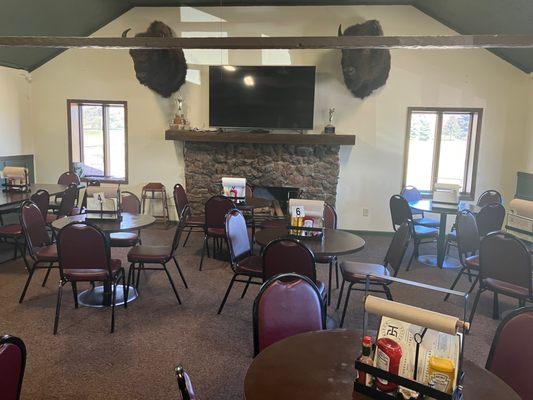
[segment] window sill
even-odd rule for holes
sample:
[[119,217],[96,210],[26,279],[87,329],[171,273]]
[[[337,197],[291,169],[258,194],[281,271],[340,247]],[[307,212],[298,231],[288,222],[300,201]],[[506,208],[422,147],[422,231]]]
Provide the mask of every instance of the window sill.
[[84,182],[88,183],[93,182],[101,183],[120,184],[128,184],[128,180],[127,179],[123,179],[108,177],[86,177],[88,176],[80,178],[82,182]]
[[[467,193],[462,193],[461,195],[460,193],[459,200],[462,201],[473,201],[474,199],[474,195]],[[433,192],[421,192],[422,198],[425,199],[432,199],[433,197]]]

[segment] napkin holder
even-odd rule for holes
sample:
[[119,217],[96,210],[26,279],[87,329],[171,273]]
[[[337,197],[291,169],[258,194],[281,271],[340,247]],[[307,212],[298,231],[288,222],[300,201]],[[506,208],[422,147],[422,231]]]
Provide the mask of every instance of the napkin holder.
[[246,178],[230,177],[223,177],[222,179],[223,195],[230,198],[237,204],[241,204],[246,202]]
[[453,184],[435,183],[434,187],[433,196],[433,203],[438,203],[438,204],[458,206],[459,202],[459,197],[461,186]]
[[[92,197],[87,198],[86,220],[118,222],[122,221],[121,204],[121,198],[120,187],[118,187],[116,191],[116,197],[106,197],[105,192],[100,192],[94,193]],[[110,194],[109,190],[106,191]]]
[[293,238],[300,239],[304,238],[306,239],[321,240],[323,236],[324,226],[324,221],[323,217],[324,209],[324,202],[317,200],[293,199],[289,199],[289,212],[290,222],[288,226],[289,232],[289,236]]
[[27,167],[21,167],[5,166],[2,172],[3,180],[2,184],[4,192],[30,192],[29,176]]

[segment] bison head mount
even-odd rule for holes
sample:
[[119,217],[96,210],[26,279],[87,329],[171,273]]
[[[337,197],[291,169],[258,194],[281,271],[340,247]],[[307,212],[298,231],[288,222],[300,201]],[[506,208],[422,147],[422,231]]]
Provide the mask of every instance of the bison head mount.
[[[131,49],[129,52],[134,63],[134,67],[138,81],[142,84],[153,90],[162,96],[168,98],[182,86],[185,82],[187,67],[183,49]],[[155,21],[151,23],[146,32],[136,34],[135,37],[174,37],[173,33],[170,27],[159,21]],[[125,37],[130,29],[123,32],[122,37]]]
[[[345,84],[355,97],[363,99],[369,95],[375,90],[385,84],[388,78],[391,64],[390,50],[370,49],[343,49],[341,63]],[[340,24],[338,30],[338,36],[383,36],[383,30],[378,20],[370,20],[363,23],[350,26],[343,33]]]

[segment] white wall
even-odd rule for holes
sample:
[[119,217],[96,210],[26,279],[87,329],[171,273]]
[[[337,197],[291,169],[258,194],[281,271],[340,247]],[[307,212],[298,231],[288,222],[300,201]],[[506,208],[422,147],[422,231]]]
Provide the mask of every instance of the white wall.
[[20,70],[4,67],[0,67],[0,156],[4,156],[28,154],[32,152],[31,135],[24,133],[29,133],[30,118],[30,85],[28,80],[29,76],[26,72]]
[[[194,127],[208,127],[208,96],[207,65],[212,64],[252,64],[289,63],[293,65],[317,65],[317,77],[315,116],[315,131],[320,132],[327,119],[327,108],[335,107],[337,133],[356,133],[358,141],[354,147],[341,147],[341,167],[337,203],[341,228],[377,230],[391,230],[387,199],[401,189],[407,110],[408,106],[484,107],[476,194],[488,188],[500,189],[506,198],[512,197],[516,171],[525,165],[527,156],[522,149],[528,109],[527,75],[487,51],[481,50],[392,50],[392,67],[388,83],[366,100],[353,98],[343,82],[340,67],[340,52],[333,50],[262,51],[258,50],[235,51],[194,50],[186,52],[190,72],[188,82],[181,90],[186,103],[186,113]],[[69,50],[33,72],[32,94],[33,126],[39,180],[53,182],[68,166],[66,102],[67,98],[118,100],[128,100],[129,130],[129,182],[137,188],[148,181],[159,181],[171,188],[175,182],[184,182],[182,144],[165,141],[164,134],[172,109],[172,101],[159,96],[139,84],[134,75],[133,64],[126,50]],[[97,32],[94,36],[119,36],[124,29],[131,28],[134,33],[144,31],[151,21],[158,19],[171,26],[177,35],[188,36],[200,35],[259,36],[335,35],[340,22],[344,27],[369,19],[379,19],[386,35],[426,35],[455,34],[451,30],[410,6],[329,6],[325,7],[269,7],[135,8]],[[362,217],[362,207],[370,208],[370,217]]]
[[526,131],[525,129],[524,147],[523,147],[525,154],[524,166],[523,170],[530,173],[533,173],[533,74],[530,74],[529,79],[528,87],[529,91],[528,114],[528,123]]

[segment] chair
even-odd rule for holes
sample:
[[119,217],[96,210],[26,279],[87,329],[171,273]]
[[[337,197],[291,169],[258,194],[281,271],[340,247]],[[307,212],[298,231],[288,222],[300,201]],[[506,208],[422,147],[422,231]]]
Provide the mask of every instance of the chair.
[[[169,215],[168,200],[165,187],[162,183],[156,182],[150,182],[143,187],[141,193],[142,209],[142,213],[145,214],[146,204],[146,200],[150,198],[150,201],[159,200],[161,201],[162,210],[163,214],[161,215],[154,215],[153,214],[154,218],[162,220],[164,222],[169,222]],[[156,193],[159,193],[159,197],[156,197]]]
[[345,284],[349,282],[348,289],[344,305],[340,326],[343,326],[349,300],[350,294],[352,290],[364,291],[368,274],[369,276],[370,292],[384,293],[389,300],[393,300],[389,287],[392,282],[386,279],[387,276],[397,276],[406,251],[410,241],[411,230],[408,222],[403,222],[394,234],[384,260],[382,264],[376,264],[348,261],[342,262],[340,268],[343,279],[336,309],[339,309]]
[[59,206],[55,212],[47,214],[46,222],[51,223],[55,220],[62,217],[71,215],[76,203],[78,196],[78,186],[74,183],[69,185],[67,189],[63,192]]
[[481,208],[481,209],[476,215],[476,220],[480,236],[482,237],[486,235],[491,232],[498,231],[502,228],[506,213],[505,209],[503,205],[498,203],[491,203]]
[[[338,272],[338,261],[336,256],[326,256],[322,257],[315,258],[315,263],[325,264],[329,264],[328,283],[328,290],[327,305],[331,304],[331,295],[332,277],[332,273],[333,265],[335,265],[336,285],[337,289],[339,287]],[[323,219],[324,217],[324,227],[328,229],[337,229],[337,221],[338,219],[336,211],[334,207],[328,203],[325,203],[324,206]]]
[[[242,293],[241,298],[245,296],[247,290],[250,284],[262,284],[263,272],[261,256],[255,256],[253,253],[248,232],[246,221],[242,213],[236,209],[232,209],[226,216],[225,226],[227,239],[229,245],[230,261],[231,267],[234,273],[221,304],[217,314],[221,313],[233,286],[235,282],[247,283]],[[244,276],[245,280],[237,279]]]
[[[429,227],[438,228],[440,223],[439,221],[431,218],[426,218],[423,211],[417,210],[412,209],[413,219],[415,224],[421,225]],[[405,186],[401,192],[401,196],[405,198],[409,203],[418,201],[422,200],[422,195],[416,187],[412,186]]]
[[517,299],[520,306],[524,306],[526,301],[533,301],[532,276],[532,267],[531,256],[526,246],[518,239],[510,234],[502,232],[491,232],[481,240],[479,256],[479,287],[473,305],[469,321],[472,322],[481,294],[486,291],[490,291],[494,293],[493,304],[493,319],[499,319],[499,312],[498,293]]
[[34,193],[30,198],[31,201],[37,205],[43,216],[43,218],[46,222],[47,215],[50,204],[50,196],[48,192],[49,191],[43,190],[41,189]]
[[18,303],[22,303],[30,283],[35,272],[39,269],[47,269],[47,270],[42,286],[45,286],[47,280],[51,270],[55,266],[57,269],[58,257],[57,248],[50,236],[47,229],[46,223],[43,217],[42,212],[34,202],[28,200],[22,204],[19,217],[21,226],[22,226],[25,238],[27,250],[33,262],[32,266],[29,269],[29,274]]
[[419,256],[419,246],[422,244],[434,242],[438,236],[439,232],[437,229],[415,224],[413,222],[412,212],[406,199],[399,195],[393,195],[389,202],[393,228],[396,231],[403,223],[408,222],[414,242],[414,246],[413,251],[407,266],[406,270],[409,271],[413,258]]
[[175,372],[179,390],[180,392],[180,400],[199,400],[199,398],[195,395],[192,383],[187,373],[183,369],[182,365],[176,365]]
[[206,249],[208,257],[210,257],[208,242],[209,237],[213,239],[213,258],[215,255],[217,245],[220,251],[222,246],[222,241],[227,242],[225,230],[225,219],[228,212],[234,208],[234,203],[227,197],[220,195],[216,195],[207,200],[205,204],[204,240],[203,244],[199,269],[201,272]]
[[[449,290],[453,290],[463,274],[467,274],[469,279],[471,283],[474,276],[474,281],[468,293],[471,293],[478,280],[479,262],[479,257],[478,253],[480,245],[480,238],[475,217],[474,214],[467,210],[463,210],[457,214],[455,223],[456,227],[456,234],[459,257],[461,268]],[[443,300],[445,301],[449,298],[450,294],[448,293]]]
[[[97,227],[87,223],[74,222],[65,226],[59,231],[57,244],[59,261],[60,278],[54,326],[54,336],[57,332],[59,320],[63,286],[70,282],[73,290],[75,308],[78,308],[77,282],[101,282],[111,287],[111,333],[114,333],[115,319],[116,287],[121,279],[124,293],[126,293],[125,278],[124,270],[119,259],[111,259],[110,247],[104,233]],[[127,303],[123,304],[127,307]]]
[[[109,234],[110,242],[110,247],[131,247],[141,242],[140,235],[140,229],[136,232],[113,232]],[[141,203],[138,197],[134,193],[127,191],[121,191],[121,207],[122,211],[127,212],[131,214],[138,215],[140,212],[141,207]]]
[[320,293],[313,281],[306,276],[293,273],[285,273],[274,276],[263,284],[254,302],[253,309],[253,322],[254,356],[272,344],[290,336],[302,333],[326,329],[326,316],[325,307]]
[[0,396],[2,400],[19,400],[25,370],[26,360],[26,348],[24,343],[20,338],[8,335],[4,335],[0,340]]
[[13,260],[17,258],[19,251],[25,262],[26,269],[29,270],[27,261],[25,257],[25,253],[24,246],[22,243],[24,237],[21,225],[14,223],[15,224],[4,225],[0,226],[0,241],[9,244],[13,244],[14,248]]
[[[61,174],[58,179],[57,183],[60,185],[68,186],[72,185],[76,185],[76,189],[81,183],[80,177],[76,173],[68,171]],[[59,208],[61,203],[62,197],[64,196],[64,192],[63,193],[55,195],[49,207],[55,210]]]
[[496,203],[497,204],[503,204],[503,198],[501,194],[497,191],[495,190],[487,190],[481,194],[477,201],[477,206],[482,207],[486,206],[487,205]]
[[322,282],[317,280],[316,273],[315,259],[313,253],[304,244],[297,240],[287,238],[274,240],[267,245],[263,252],[263,280],[265,281],[278,274],[285,273],[296,273],[308,277],[317,287],[324,300],[327,294],[325,286]]
[[[186,192],[182,185],[178,183],[179,184],[174,185],[173,192],[174,201],[176,208],[178,219],[184,218],[184,211],[187,210],[189,214],[193,214],[192,213]],[[182,247],[185,247],[188,240],[190,236],[191,232],[204,232],[205,217],[202,215],[187,215],[187,224],[184,228],[188,228],[188,232]]]
[[[181,304],[181,300],[178,293],[171,276],[166,266],[169,261],[173,260],[176,266],[178,272],[184,284],[185,288],[189,288],[187,284],[176,257],[176,253],[180,238],[182,232],[187,220],[180,220],[175,232],[171,246],[137,245],[131,248],[127,255],[128,262],[131,262],[128,274],[126,290],[129,290],[130,283],[135,284],[137,291],[139,288],[141,270],[165,271],[178,303]],[[145,267],[145,264],[158,264],[162,267]],[[137,278],[135,278],[135,272],[137,269]],[[129,297],[127,292],[125,298]]]
[[[496,375],[505,382],[523,399],[532,399],[533,393],[533,381],[531,378],[531,371],[533,367],[533,345],[529,338],[533,337],[533,307],[525,307],[514,311],[508,314],[499,325],[494,337],[485,368]],[[522,341],[521,338],[527,338]]]

